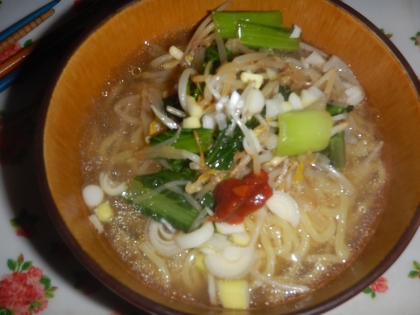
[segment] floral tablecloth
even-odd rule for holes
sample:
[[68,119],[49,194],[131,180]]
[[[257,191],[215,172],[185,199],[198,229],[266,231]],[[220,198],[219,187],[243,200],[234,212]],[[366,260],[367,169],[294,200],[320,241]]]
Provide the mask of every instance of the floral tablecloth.
[[[36,68],[25,77],[15,82],[13,86],[0,94],[0,232],[0,315],[63,314],[115,315],[120,314],[142,314],[137,310],[101,284],[74,258],[56,232],[51,222],[40,197],[35,170],[34,143],[37,108],[55,65],[60,57],[52,54],[49,62]],[[418,232],[402,255],[388,271],[363,291],[344,304],[328,312],[329,315],[371,314],[392,315],[420,315],[420,232]],[[386,33],[412,66],[416,74],[420,75],[420,0],[343,0],[350,6],[360,12]],[[63,0],[55,6],[55,14],[36,29],[0,55],[0,63],[27,45],[36,40],[95,1],[91,0]],[[0,0],[0,31],[41,6],[50,0]]]

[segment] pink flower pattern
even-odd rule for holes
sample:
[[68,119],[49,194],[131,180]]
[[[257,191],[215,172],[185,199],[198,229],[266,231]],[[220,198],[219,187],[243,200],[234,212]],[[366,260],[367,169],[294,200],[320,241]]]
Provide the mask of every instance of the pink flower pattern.
[[386,293],[388,289],[388,279],[383,276],[379,278],[369,286],[369,287],[362,291],[364,292],[362,293],[369,294],[373,300],[375,298],[377,293]]
[[0,64],[2,63],[6,60],[11,57],[18,52],[24,48],[17,42],[2,52],[0,54]]
[[[6,314],[15,315],[30,315],[41,312],[48,307],[48,299],[53,298],[56,287],[51,286],[51,280],[43,274],[42,268],[34,267],[30,261],[25,262],[23,255],[20,255],[16,261],[9,258],[7,265],[12,272],[3,276],[0,281],[0,315]],[[19,164],[19,161],[26,156],[24,149],[28,146],[27,135],[19,135],[13,137],[14,141],[5,141],[4,135],[0,140],[0,164]],[[20,213],[19,217],[12,219],[11,222],[14,227],[17,235],[31,238],[35,233],[35,221],[27,220],[22,220],[22,216]],[[384,277],[380,277],[367,288],[362,293],[369,294],[373,300],[377,293],[384,294],[388,291],[388,279]],[[81,278],[90,278],[86,274],[82,277],[76,276],[76,288],[82,289],[83,293],[89,295],[99,290],[96,282],[87,280],[82,281]],[[0,64],[24,48],[18,42],[0,54]],[[412,261],[412,269],[408,274],[408,278],[420,280],[420,263],[417,261]],[[71,255],[64,245],[54,250],[67,259]],[[409,38],[415,46],[420,46],[420,33],[419,31]],[[74,6],[77,10],[81,9],[89,0],[73,0]],[[122,315],[122,313],[116,311],[109,315]],[[385,33],[388,37],[392,37],[392,33]],[[92,283],[90,286],[85,283]],[[21,139],[16,142],[16,138]]]
[[30,261],[25,262],[22,253],[17,260],[8,259],[8,266],[12,273],[4,275],[0,282],[0,313],[6,314],[23,315],[30,315],[40,312],[46,308],[48,304],[48,299],[53,297],[56,287],[51,286],[51,281],[47,276],[43,275],[42,269],[32,266],[32,262]]

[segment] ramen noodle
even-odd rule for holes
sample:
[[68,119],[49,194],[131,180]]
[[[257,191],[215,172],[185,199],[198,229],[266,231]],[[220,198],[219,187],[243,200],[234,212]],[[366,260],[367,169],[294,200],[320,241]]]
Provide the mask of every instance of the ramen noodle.
[[[311,292],[335,276],[352,262],[371,235],[379,216],[387,175],[381,155],[383,143],[375,131],[364,90],[348,67],[339,57],[329,55],[303,42],[298,27],[283,28],[280,12],[222,12],[221,8],[208,16],[189,38],[183,31],[146,45],[140,54],[119,70],[118,79],[107,82],[91,117],[81,146],[82,167],[85,183],[81,191],[91,213],[90,219],[99,232],[104,234],[120,256],[150,286],[168,297],[203,305],[237,309],[275,306]],[[259,34],[271,34],[278,39],[273,44],[247,38],[256,26]],[[233,25],[234,33],[225,30],[225,19]],[[264,20],[277,25],[262,25],[260,13]],[[250,23],[245,16],[253,15]]]

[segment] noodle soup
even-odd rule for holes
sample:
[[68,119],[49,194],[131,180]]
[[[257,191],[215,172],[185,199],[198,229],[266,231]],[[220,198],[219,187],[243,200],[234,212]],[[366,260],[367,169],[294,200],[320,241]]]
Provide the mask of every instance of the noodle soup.
[[209,15],[190,38],[183,32],[150,44],[119,71],[118,79],[107,82],[90,119],[82,145],[83,197],[91,212],[90,221],[104,234],[120,257],[152,287],[168,297],[206,306],[240,309],[274,306],[305,295],[331,279],[350,264],[372,234],[380,213],[387,176],[381,153],[383,144],[376,132],[362,87],[344,62],[300,41],[300,29],[280,29],[287,34],[283,47],[271,47],[224,35],[221,24],[224,16],[221,11]]

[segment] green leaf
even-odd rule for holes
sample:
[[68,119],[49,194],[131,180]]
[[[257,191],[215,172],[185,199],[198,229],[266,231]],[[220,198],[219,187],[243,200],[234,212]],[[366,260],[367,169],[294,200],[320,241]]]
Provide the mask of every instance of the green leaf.
[[10,220],[10,222],[12,226],[12,227],[16,228],[20,226],[20,219],[18,218],[14,218]]
[[371,297],[373,300],[376,296],[376,293],[373,291],[372,290]]
[[168,159],[166,160],[170,166],[172,171],[181,172],[186,168],[189,168],[190,161],[189,160],[177,159]]
[[235,153],[238,151],[243,151],[242,138],[243,140],[243,134],[239,127],[236,127],[234,131],[231,135],[227,135],[227,131],[230,129],[228,127],[222,130],[221,130],[213,146],[209,151],[206,157],[206,163],[210,168],[218,170],[227,170],[231,167]]
[[344,130],[332,136],[329,141],[327,148],[320,152],[326,155],[331,161],[331,165],[336,169],[340,171],[344,171],[346,164],[346,160],[345,139],[345,135]]
[[362,291],[362,292],[366,294],[371,294],[373,292],[371,288],[369,287],[365,289]]
[[[196,129],[182,129],[178,137],[170,146],[174,147],[178,149],[183,149],[190,152],[197,154],[200,152],[195,137],[194,132],[196,132],[200,143],[200,146],[205,154],[214,141],[213,138],[213,130],[201,128]],[[155,136],[150,139],[150,145],[153,146],[161,143],[175,136],[178,131],[176,130],[170,130],[162,134]]]
[[290,95],[293,91],[289,86],[280,86],[279,89],[279,93],[283,96],[285,100],[289,100],[288,99]]
[[51,279],[47,276],[43,275],[40,280],[40,283],[44,285],[45,289],[43,290],[48,290],[51,286]]
[[[220,131],[216,139],[214,144],[207,154],[205,160],[206,158],[206,163],[210,168],[218,170],[227,170],[231,167],[233,160],[234,156],[237,151],[243,151],[243,140],[244,136],[241,129],[237,125],[231,135],[226,135],[230,128],[229,126],[224,129]],[[254,118],[253,118],[246,123],[247,128],[253,129],[260,123]]]
[[[217,69],[220,65],[220,58],[217,46],[218,45],[212,44],[205,51],[204,64],[203,62],[202,69],[205,69],[208,63],[211,62],[212,64],[209,69],[211,74],[213,74],[215,69]],[[226,50],[227,55],[227,59],[228,61],[232,61],[234,59],[234,55],[232,51],[228,50]],[[204,91],[204,85],[202,85],[200,89]]]
[[50,287],[49,289],[45,290],[45,297],[49,299],[54,297],[54,292],[56,291],[57,287]]
[[26,261],[28,262],[24,262],[22,266],[21,270],[25,271],[29,269],[32,265],[32,261]]
[[419,271],[415,270],[413,270],[409,272],[408,276],[409,278],[414,279],[419,277]]
[[7,265],[10,270],[13,271],[17,271],[16,269],[18,264],[16,263],[18,262],[12,259],[8,259],[7,261]]
[[199,202],[200,204],[203,208],[207,207],[210,209],[214,209],[215,203],[215,199],[214,195],[212,191],[208,191]]
[[33,310],[37,307],[41,306],[43,304],[38,300],[36,300],[32,302],[29,307],[30,310]]
[[26,41],[25,40],[23,47],[25,48],[29,46],[34,42],[32,41],[34,40],[30,39]]
[[[181,231],[188,232],[200,212],[191,205],[184,196],[165,188],[156,195],[152,195],[144,200],[143,195],[150,193],[154,189],[172,181],[180,180],[184,180],[192,182],[196,180],[197,176],[196,172],[188,168],[181,171],[176,171],[166,170],[153,174],[134,177],[130,188],[123,196],[133,207],[137,211],[157,221],[164,219],[176,229]],[[183,191],[185,187],[179,186]]]
[[54,297],[54,294],[53,293],[45,292],[45,297],[48,299],[50,299]]
[[2,308],[0,305],[0,315],[14,315],[14,313],[9,309]]
[[415,269],[420,270],[420,263],[416,261],[413,261],[413,265]]
[[329,112],[331,116],[333,116],[346,112],[351,112],[354,108],[355,107],[351,105],[341,104],[339,104],[344,106],[341,106],[335,105],[332,103],[328,103],[326,107],[327,112]]

